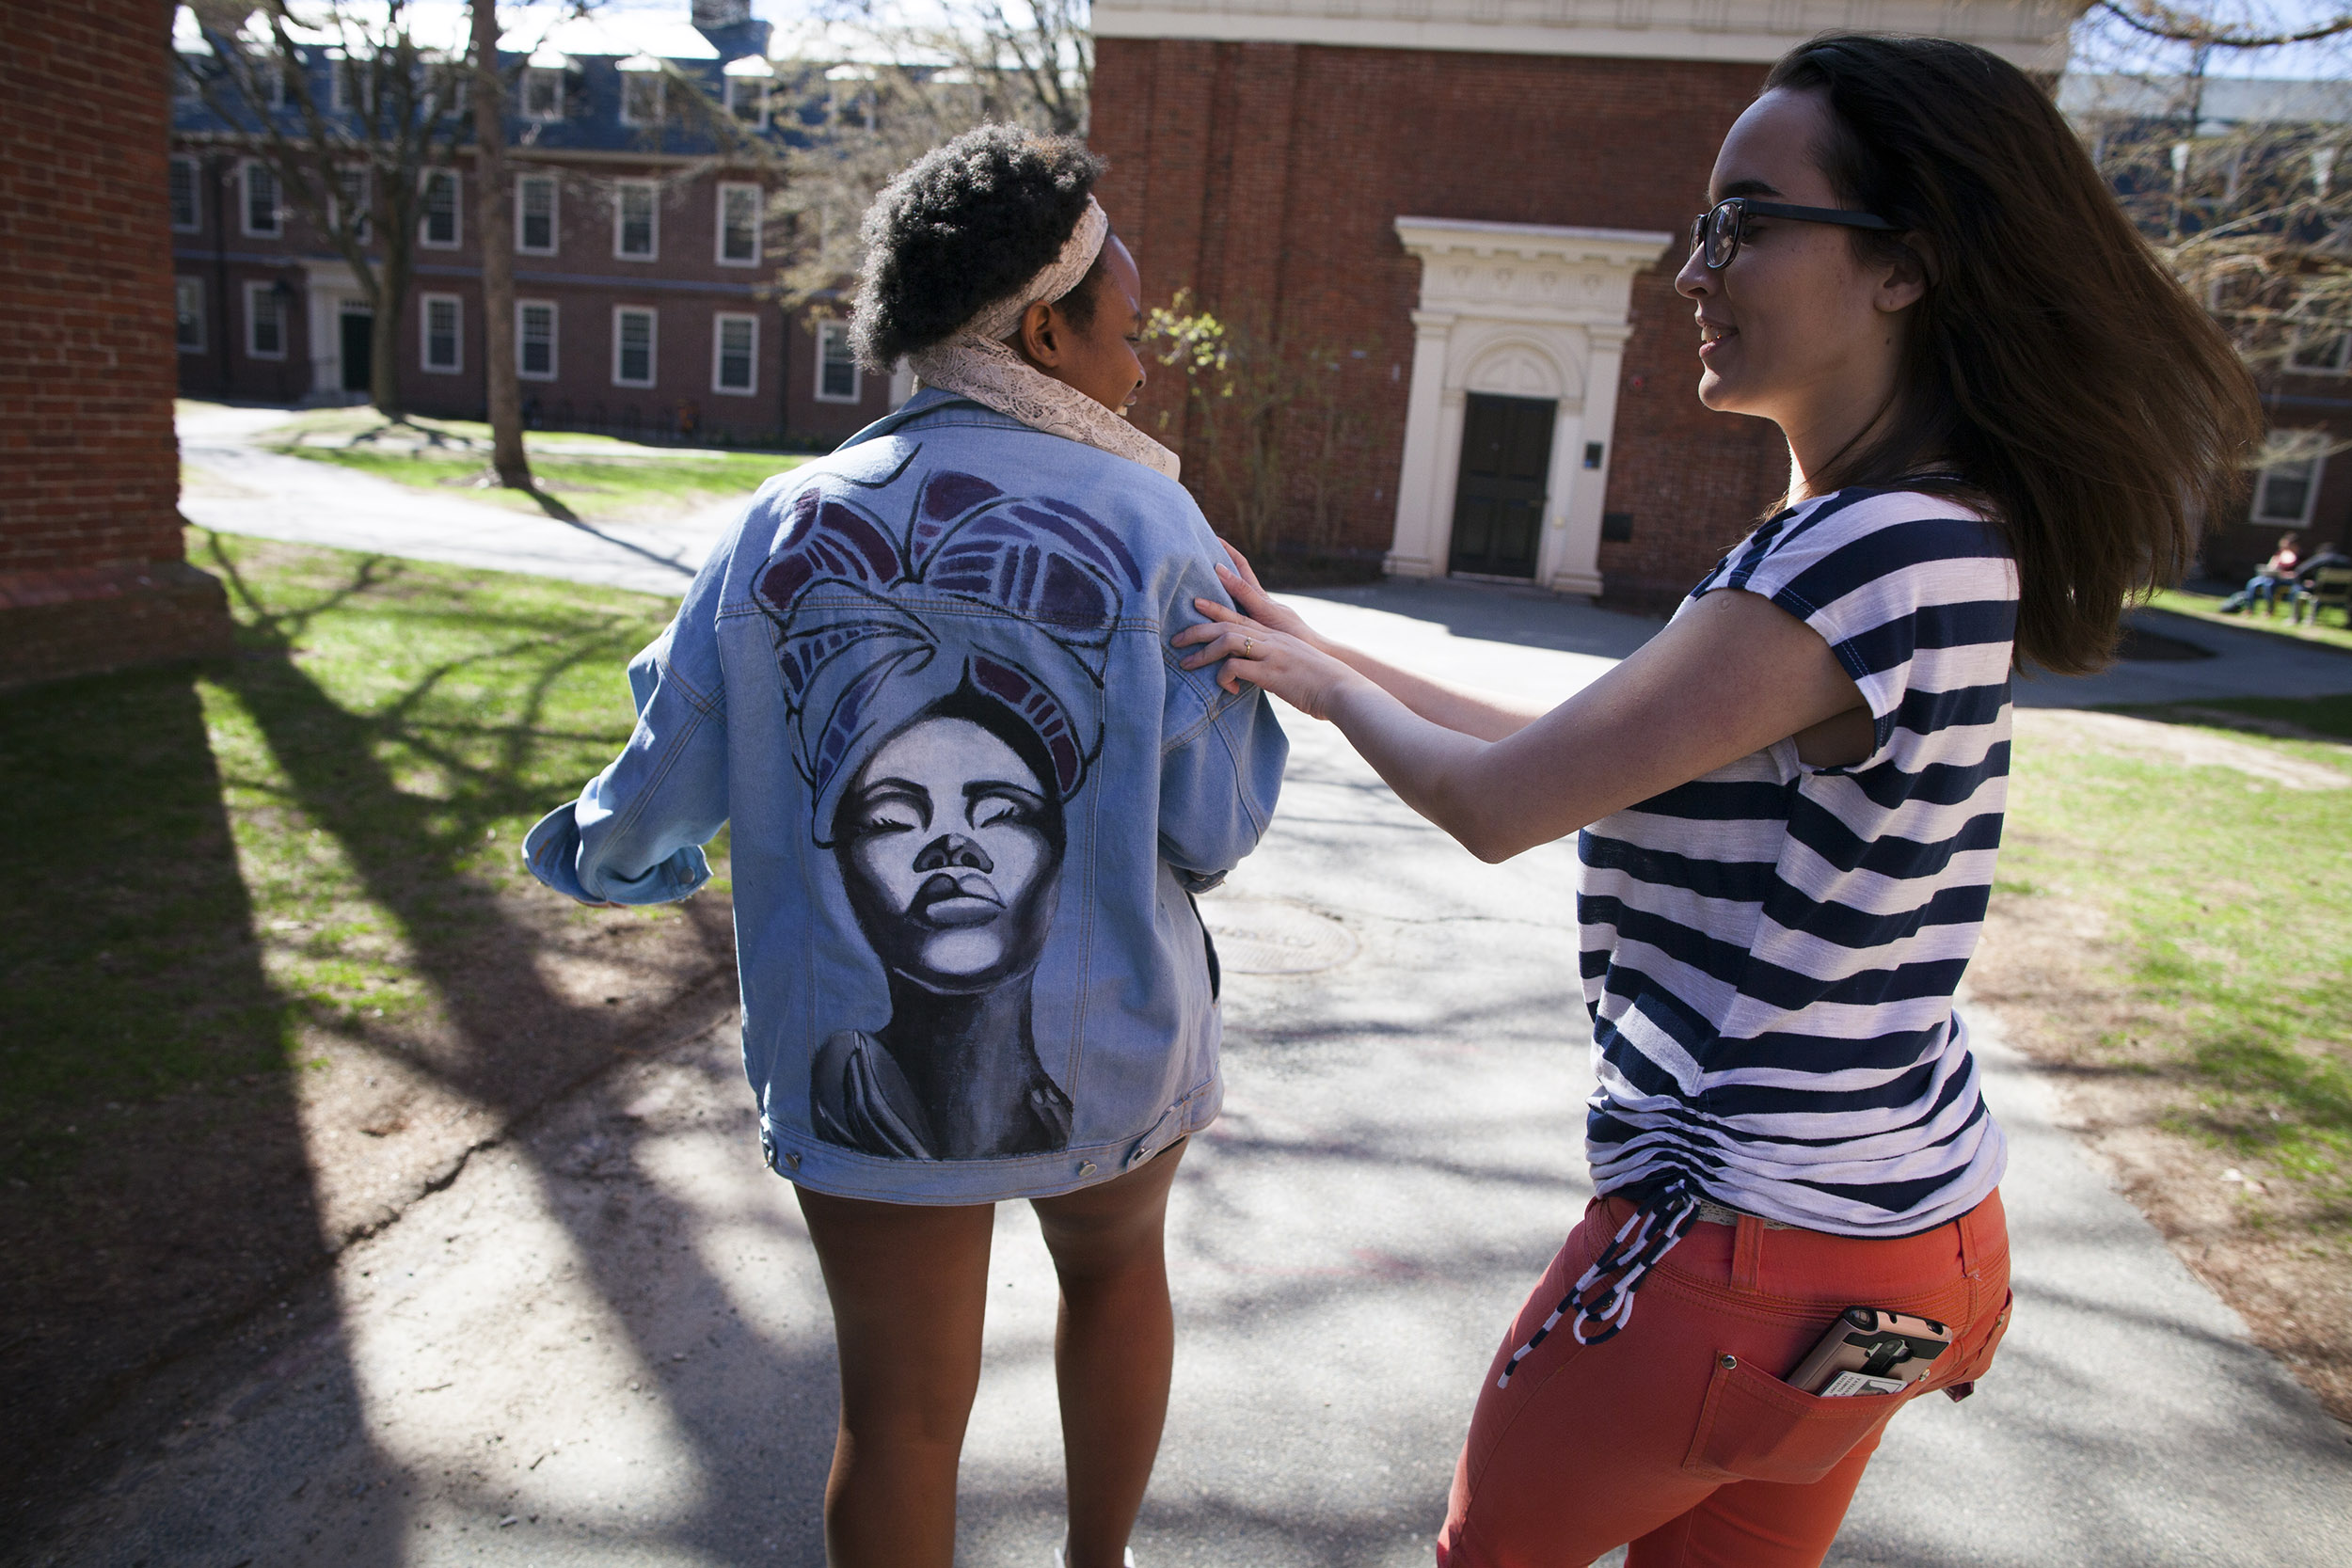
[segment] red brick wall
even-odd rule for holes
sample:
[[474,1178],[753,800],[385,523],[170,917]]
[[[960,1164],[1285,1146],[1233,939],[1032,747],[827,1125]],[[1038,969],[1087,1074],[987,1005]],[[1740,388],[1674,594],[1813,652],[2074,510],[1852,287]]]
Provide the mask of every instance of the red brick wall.
[[0,573],[181,558],[171,397],[175,375],[169,242],[163,202],[169,10],[153,0],[85,0],[72,6],[10,5],[0,8]]
[[170,247],[164,195],[170,9],[153,0],[82,0],[76,4],[0,6],[0,684],[219,648],[228,626],[217,586],[182,562],[172,395],[176,373]]
[[[1105,38],[1098,45],[1091,140],[1114,163],[1102,195],[1156,300],[1184,286],[1226,314],[1265,313],[1289,343],[1367,352],[1342,368],[1370,436],[1342,504],[1341,544],[1383,549],[1391,540],[1421,269],[1391,227],[1399,214],[1680,232],[1701,204],[1716,146],[1762,82],[1763,66]],[[1785,448],[1766,422],[1705,411],[1693,395],[1698,372],[1688,305],[1672,293],[1670,263],[1636,280],[1606,508],[1633,517],[1630,543],[1602,546],[1600,563],[1612,598],[1650,599],[1681,592],[1786,482]],[[1173,371],[1160,371],[1136,416],[1146,428],[1183,439],[1182,401]]]

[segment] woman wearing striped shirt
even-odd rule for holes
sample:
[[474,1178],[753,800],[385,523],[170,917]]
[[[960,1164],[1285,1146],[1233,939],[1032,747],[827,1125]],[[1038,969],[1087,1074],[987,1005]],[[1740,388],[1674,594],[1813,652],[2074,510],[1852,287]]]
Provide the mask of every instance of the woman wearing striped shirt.
[[[1581,973],[1597,1078],[1585,1130],[1597,1196],[1506,1335],[1475,1411],[1438,1555],[1451,1568],[1580,1564],[1629,1541],[1631,1565],[1819,1563],[1886,1421],[1904,1400],[1939,1388],[1960,1397],[1989,1364],[2008,1319],[2008,1245],[1997,1192],[2005,1150],[1952,997],[1979,932],[2003,821],[2013,666],[2082,673],[2107,660],[2129,595],[2188,562],[2200,517],[2227,514],[2236,465],[2261,432],[2251,384],[2224,340],[2135,233],[2043,91],[1997,56],[1958,42],[1848,36],[1814,40],[1785,57],[1724,141],[1677,288],[1694,304],[1704,404],[1776,421],[1791,453],[1786,501],[1697,584],[1665,630],[1602,678],[1548,713],[1420,677],[1325,640],[1263,593],[1240,558],[1226,580],[1244,614],[1201,602],[1213,621],[1175,640],[1340,728],[1402,798],[1490,862],[1580,829]],[[1948,1323],[1954,1343],[1903,1393],[1816,1398],[1781,1381],[1848,1306],[1892,1308]]]

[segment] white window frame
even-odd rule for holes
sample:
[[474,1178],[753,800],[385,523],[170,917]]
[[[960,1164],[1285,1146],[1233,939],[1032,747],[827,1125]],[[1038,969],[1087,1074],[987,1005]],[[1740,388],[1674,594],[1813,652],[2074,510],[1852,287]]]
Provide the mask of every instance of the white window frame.
[[[2300,374],[2342,376],[2352,372],[2352,332],[2335,334],[2326,339],[2305,339],[2298,336],[2289,353],[2284,367],[2288,372]],[[2331,353],[2326,363],[2310,363],[2303,356],[2306,348],[2324,344]]]
[[[276,282],[249,281],[244,285],[245,311],[245,346],[246,357],[263,361],[283,361],[287,356],[287,341],[292,312],[275,294]],[[263,351],[258,345],[260,316],[257,300],[266,297],[276,313],[278,345],[275,351]]]
[[[550,123],[564,119],[567,91],[566,71],[555,68],[532,66],[526,68],[520,87],[519,101],[523,118],[537,123]],[[534,87],[551,87],[552,109],[533,109],[532,104]]]
[[[760,318],[755,312],[715,312],[712,319],[712,363],[711,385],[714,393],[726,395],[757,396],[759,378],[758,359],[760,336]],[[751,331],[747,354],[749,372],[749,384],[738,387],[724,386],[723,378],[723,347],[725,328],[731,323],[745,323]]]
[[[616,387],[644,389],[657,387],[659,372],[659,315],[655,308],[639,306],[614,306],[612,311],[612,384]],[[646,378],[643,380],[628,380],[622,375],[623,318],[628,316],[644,316],[647,322],[646,341]]]
[[[657,71],[636,71],[623,70],[619,73],[621,80],[619,117],[621,125],[635,127],[649,127],[663,124],[666,117],[666,84],[662,73]],[[642,84],[649,84],[653,99],[651,118],[631,112],[632,90]]]
[[[517,299],[516,303],[516,372],[519,380],[552,381],[559,375],[560,311],[556,302],[539,299]],[[543,309],[548,314],[548,363],[545,371],[533,372],[528,368],[526,355],[529,337],[526,327],[528,312]]]
[[[515,247],[517,254],[550,256],[557,254],[560,247],[561,199],[559,180],[553,174],[518,174],[516,178],[514,197],[516,228]],[[544,184],[548,192],[548,244],[542,248],[525,244],[526,187]]]
[[362,166],[348,166],[337,169],[336,188],[329,193],[329,214],[339,227],[342,219],[342,187],[345,179],[356,181],[356,198],[360,206],[360,216],[354,235],[360,244],[367,244],[372,238],[372,171]]
[[[848,352],[850,325],[847,321],[828,320],[817,323],[814,388],[816,401],[834,404],[854,404],[863,400],[863,367],[858,364],[853,354]],[[825,372],[828,360],[828,344],[836,341],[840,342],[850,370],[850,390],[847,395],[826,391]]]
[[[259,159],[249,159],[241,164],[239,173],[239,204],[242,232],[248,237],[276,238],[283,236],[285,210],[282,188],[278,182],[276,171]],[[253,227],[252,182],[257,171],[270,181],[272,192],[272,224],[267,230]]]
[[[423,293],[419,295],[420,366],[424,372],[432,373],[462,373],[464,363],[464,315],[462,295],[444,293]],[[434,308],[437,305],[448,305],[453,314],[451,332],[452,357],[447,363],[437,363],[432,356]]]
[[[725,78],[725,110],[737,120],[763,130],[768,129],[775,79],[765,75],[730,75]],[[743,115],[740,98],[749,95],[757,112],[750,116]]]
[[[660,191],[657,181],[622,180],[613,182],[613,255],[616,260],[635,261],[658,261],[660,250]],[[631,253],[623,248],[627,226],[628,202],[631,192],[643,192],[646,203],[648,247],[644,253]]]
[[[2324,437],[2320,432],[2312,434],[2313,449],[2311,457],[2295,459],[2264,467],[2256,475],[2249,521],[2265,529],[2275,527],[2301,530],[2309,527],[2323,483],[2326,467],[2326,451],[2320,444]],[[2263,510],[2272,474],[2308,463],[2310,469],[2300,512],[2294,515],[2275,514]]]
[[[175,342],[180,353],[204,353],[209,340],[206,306],[206,289],[202,277],[181,275],[175,277]],[[181,334],[182,324],[193,321],[194,326],[193,341],[183,341]]]
[[[719,265],[755,267],[760,264],[763,247],[761,231],[764,214],[764,188],[754,182],[721,182],[716,186],[714,256]],[[737,196],[747,198],[752,204],[750,223],[751,251],[749,257],[730,257],[726,252],[729,199]]]
[[[464,234],[464,194],[462,175],[455,169],[430,169],[421,176],[421,195],[419,212],[417,244],[421,248],[453,250],[462,248]],[[445,241],[430,238],[432,218],[431,207],[432,194],[436,182],[446,179],[451,183],[450,226],[451,237]]]
[[174,195],[169,177],[185,169],[188,211],[188,221],[180,221],[180,214],[175,211],[169,213],[170,228],[177,232],[201,232],[203,228],[201,168],[199,159],[189,155],[172,155],[168,160],[167,194],[168,207]]

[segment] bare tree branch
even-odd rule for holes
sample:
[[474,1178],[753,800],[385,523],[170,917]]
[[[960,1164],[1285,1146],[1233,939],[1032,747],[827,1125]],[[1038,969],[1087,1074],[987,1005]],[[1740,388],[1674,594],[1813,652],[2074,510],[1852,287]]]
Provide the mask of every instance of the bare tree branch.
[[2281,31],[2218,20],[2212,13],[2163,4],[2161,0],[2096,0],[2092,8],[2148,39],[2228,50],[2263,50],[2312,43],[2352,33],[2352,12],[2342,12],[2311,27]]

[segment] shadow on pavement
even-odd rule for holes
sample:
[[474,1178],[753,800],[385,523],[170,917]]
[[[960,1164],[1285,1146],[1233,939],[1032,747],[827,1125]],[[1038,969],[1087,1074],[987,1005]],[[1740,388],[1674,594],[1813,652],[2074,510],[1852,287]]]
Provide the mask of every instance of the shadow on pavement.
[[1534,589],[1495,584],[1393,578],[1359,587],[1301,590],[1285,597],[1324,601],[1392,613],[1441,626],[1454,636],[1614,658],[1629,656],[1664,626],[1663,619],[1597,608],[1587,601]]
[[[177,668],[72,682],[0,699],[0,766],[14,782],[23,830],[0,927],[0,1040],[6,1040],[5,1185],[0,1199],[0,1385],[7,1388],[8,1440],[0,1446],[0,1535],[33,1548],[75,1496],[153,1445],[180,1441],[190,1403],[167,1373],[185,1358],[224,1340],[250,1359],[282,1344],[294,1289],[327,1261],[292,1076],[286,1010],[265,977],[194,673]],[[320,1386],[350,1386],[349,1368],[332,1354],[309,1358],[302,1374]]]

